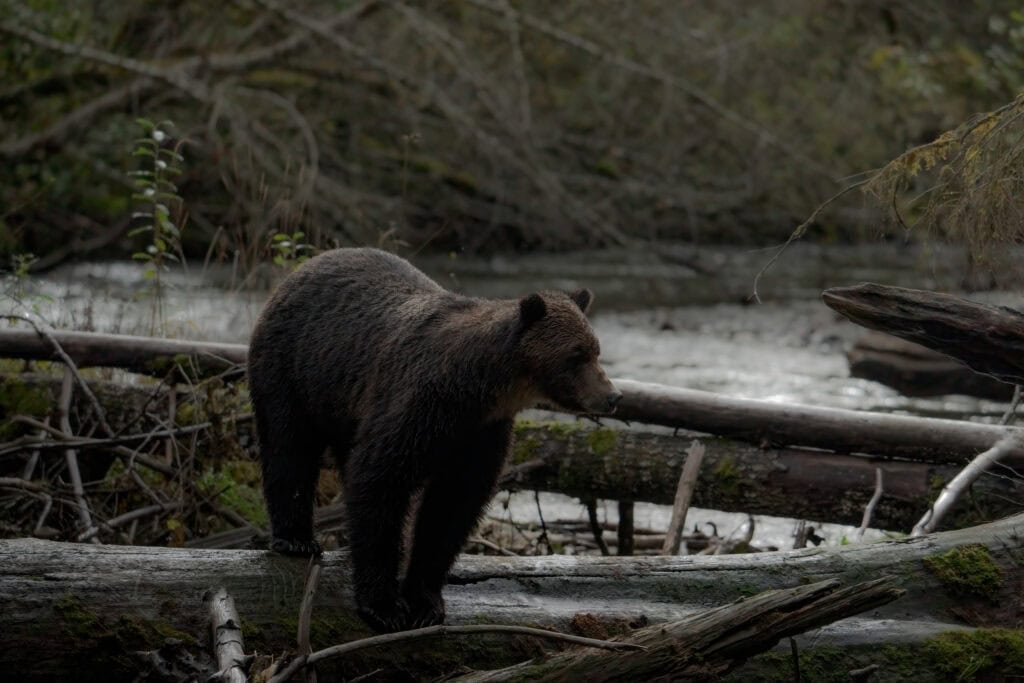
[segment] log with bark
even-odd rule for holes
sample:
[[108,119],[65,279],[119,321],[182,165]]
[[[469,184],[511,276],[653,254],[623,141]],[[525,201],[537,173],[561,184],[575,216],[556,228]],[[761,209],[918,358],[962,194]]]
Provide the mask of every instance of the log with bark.
[[[878,456],[913,458],[957,463],[989,448],[1008,434],[1011,428],[949,420],[921,418],[734,398],[707,392],[618,379],[614,382],[624,395],[615,417],[620,419],[720,435],[761,445],[798,446]],[[116,366],[161,377],[175,367],[187,369],[186,374],[229,373],[239,377],[246,355],[246,346],[57,331],[53,335],[73,360],[83,366]],[[35,359],[54,359],[52,344],[34,332],[21,330],[0,330],[0,357]],[[1024,461],[1024,450],[1008,455],[1008,462]]]
[[1024,384],[1024,313],[1007,307],[988,305],[941,293],[864,283],[856,286],[826,289],[822,296],[827,305],[862,326],[894,335],[956,358],[975,370],[1011,384]]
[[[686,433],[677,435],[560,423],[521,420],[516,426],[516,447],[500,486],[505,489],[554,491],[583,499],[598,498],[641,501],[672,505],[687,446],[696,438],[706,449],[691,505],[706,508],[858,525],[875,488],[877,467],[884,469],[885,492],[874,510],[873,526],[908,531],[926,510],[942,485],[956,477],[959,466],[898,460],[886,460],[792,448],[763,448],[729,440]],[[1020,511],[1024,505],[1024,481],[1014,477],[985,477],[974,484],[969,499],[961,500],[948,524],[956,528]]]
[[[815,632],[801,647],[870,647],[880,659],[904,647],[915,653],[942,631],[972,627],[1014,627],[1024,616],[1021,594],[1024,515],[977,527],[882,543],[725,557],[649,557],[619,558],[552,556],[525,558],[462,556],[445,591],[450,623],[498,623],[531,624],[591,635],[629,633],[637,626],[681,620],[758,592],[829,580],[848,586],[886,575],[906,594],[897,602]],[[209,588],[224,587],[237,603],[247,648],[272,653],[292,648],[307,561],[258,551],[224,551],[78,545],[28,539],[0,540],[0,670],[17,680],[125,680],[138,674],[139,660],[131,653],[166,646],[168,638],[203,648],[194,640],[209,632],[204,595]],[[380,668],[426,676],[450,672],[461,665],[492,669],[540,654],[542,645],[529,639],[479,638],[432,641],[428,647],[396,647],[384,652],[363,652],[338,663],[331,676],[352,676]],[[347,552],[327,553],[312,621],[312,645],[318,648],[368,635],[353,611]]]

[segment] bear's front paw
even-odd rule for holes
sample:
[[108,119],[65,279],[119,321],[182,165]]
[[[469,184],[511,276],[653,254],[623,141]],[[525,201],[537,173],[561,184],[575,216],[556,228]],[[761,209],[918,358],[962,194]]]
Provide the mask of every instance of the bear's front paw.
[[271,543],[271,550],[280,554],[305,557],[314,556],[320,556],[323,551],[319,543],[315,541],[297,541],[284,539],[274,537]]
[[408,628],[413,629],[443,624],[446,614],[444,601],[440,591],[421,590],[414,593],[407,591],[404,596],[409,608],[409,615]]
[[370,627],[376,631],[384,633],[400,631],[408,628],[409,612],[408,606],[402,598],[383,598],[366,601],[357,600],[357,613]]

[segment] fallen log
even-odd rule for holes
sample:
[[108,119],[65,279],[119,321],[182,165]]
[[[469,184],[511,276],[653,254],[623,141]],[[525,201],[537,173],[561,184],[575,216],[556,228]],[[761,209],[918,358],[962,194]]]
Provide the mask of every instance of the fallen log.
[[[711,509],[857,524],[873,492],[876,466],[884,468],[887,484],[874,518],[876,527],[908,531],[920,517],[943,485],[955,476],[959,468],[945,464],[876,459],[795,448],[767,448],[686,432],[674,436],[667,433],[597,427],[578,422],[540,422],[521,418],[516,424],[516,444],[501,486],[513,490],[545,490],[587,499],[594,497],[672,504],[685,449],[696,438],[708,449],[692,504]],[[239,421],[233,414],[208,411],[236,409],[232,401],[203,402],[197,409],[187,391],[177,401],[178,411],[203,422],[178,429],[184,439],[190,433],[203,436],[197,456],[203,462],[212,448],[255,457],[252,421]],[[1024,495],[1024,482],[1014,478],[984,477],[972,487],[970,500],[958,504],[945,524],[954,527],[965,526],[1019,511]],[[166,404],[168,387],[134,386],[96,380],[92,386],[116,428],[122,429],[143,414],[155,399]],[[0,375],[0,392],[22,397],[13,403],[17,412],[27,412],[41,420],[51,411],[60,389],[59,378],[38,374]],[[138,437],[126,433],[116,440],[75,440],[86,480],[102,479],[113,460],[114,444],[152,442],[157,435],[150,420],[133,427]],[[8,449],[22,454],[37,436],[31,434],[0,446],[0,476],[20,471],[22,459],[3,456]],[[242,532],[225,548],[247,543],[254,532]],[[63,448],[54,436],[43,436],[54,448],[42,448],[44,455]],[[217,439],[210,439],[212,426],[218,425]],[[7,416],[0,404],[0,423]]]
[[[764,448],[719,438],[703,437],[690,433],[677,435],[587,426],[580,424],[517,421],[514,453],[499,485],[504,489],[553,491],[584,499],[599,498],[673,504],[676,486],[685,460],[685,449],[696,439],[705,447],[705,454],[691,504],[698,507],[858,525],[875,488],[876,468],[882,468],[886,482],[884,492],[874,511],[873,525],[882,529],[909,530],[929,506],[943,484],[952,480],[960,470],[959,466],[879,459],[792,448]],[[983,477],[972,486],[970,498],[959,502],[948,524],[956,528],[1020,511],[1024,497],[1024,480],[1007,477]]]
[[[1024,549],[1024,515],[977,527],[884,543],[731,556],[605,558],[558,556],[527,558],[462,556],[445,591],[450,624],[503,623],[539,625],[569,632],[628,633],[638,625],[676,621],[763,591],[834,579],[849,587],[868,578],[892,576],[894,587],[907,592],[899,601],[817,632],[813,640],[822,646],[919,647],[942,631],[970,626],[1013,627],[1024,617],[1019,591],[1024,572],[1019,556]],[[138,673],[134,651],[158,647],[170,636],[199,648],[195,634],[208,633],[208,611],[202,597],[210,587],[224,587],[238,605],[247,649],[273,653],[292,647],[307,561],[258,551],[99,546],[21,539],[0,541],[0,671],[17,680],[132,680]],[[326,677],[354,676],[377,669],[415,671],[418,678],[449,673],[459,665],[490,669],[512,664],[540,653],[537,642],[481,639],[431,641],[429,648],[394,647],[386,652],[362,652],[340,662]],[[366,636],[368,632],[354,613],[349,580],[349,554],[339,551],[326,554],[312,621],[312,645],[317,648]]]
[[[992,446],[1014,428],[931,418],[921,418],[735,398],[699,391],[619,379],[614,382],[624,395],[616,414],[616,418],[730,437],[760,445],[801,446],[841,452],[961,463]],[[75,332],[54,331],[53,335],[73,360],[83,366],[98,365],[115,366],[162,376],[175,367],[185,369],[186,373],[202,373],[207,368],[240,376],[246,353],[245,345],[191,342]],[[0,357],[53,360],[54,353],[48,341],[27,330],[0,330]],[[1008,456],[1007,462],[1024,461],[1024,450],[1019,449]]]
[[899,590],[891,588],[889,580],[882,578],[840,590],[838,581],[824,581],[801,587],[770,591],[684,619],[644,628],[623,638],[623,642],[642,646],[641,650],[610,652],[577,649],[497,670],[471,673],[451,679],[465,683],[495,683],[509,681],[586,681],[595,683],[632,680],[715,680],[752,656],[764,651],[783,638],[793,636],[892,601],[902,595]]
[[[728,397],[707,392],[618,379],[614,383],[624,395],[615,414],[616,419],[641,422],[724,436],[764,446],[799,446],[845,453],[924,460],[931,462],[964,463],[1012,433],[1024,432],[1017,428],[944,419],[915,417]],[[1006,462],[1024,462],[1024,449],[1017,448]]]
[[895,335],[956,358],[975,370],[1012,384],[1024,384],[1024,313],[1005,307],[988,305],[941,293],[864,283],[856,286],[832,288],[824,291],[822,297],[827,305],[862,326]]
[[[189,378],[198,378],[230,373],[240,376],[246,363],[247,345],[178,340],[114,334],[53,330],[53,336],[70,358],[80,367],[115,367],[142,374],[165,378],[174,370]],[[61,361],[50,340],[32,330],[6,329],[0,332],[0,357],[33,360]]]
[[858,339],[846,354],[851,376],[878,382],[894,389],[905,396],[926,397],[954,394],[967,395],[997,401],[1009,401],[1013,394],[1013,385],[974,371],[956,359],[918,344],[879,331],[870,331]]

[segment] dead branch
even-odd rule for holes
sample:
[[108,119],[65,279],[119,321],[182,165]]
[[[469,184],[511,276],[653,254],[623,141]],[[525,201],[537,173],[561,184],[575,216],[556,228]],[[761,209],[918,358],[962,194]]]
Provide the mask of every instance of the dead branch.
[[225,683],[248,683],[246,672],[252,659],[246,656],[244,650],[241,622],[237,612],[233,598],[228,594],[225,588],[221,587],[208,597],[209,605],[213,647],[219,671],[215,674],[216,679]]
[[27,495],[38,499],[43,502],[43,508],[33,529],[33,535],[39,535],[52,508],[53,500],[42,485],[23,479],[11,477],[0,477],[0,488],[13,489],[22,491]]
[[933,531],[952,507],[970,486],[974,482],[994,464],[998,462],[1020,445],[1020,436],[1008,436],[990,449],[980,454],[951,481],[946,485],[932,506],[913,529],[910,535],[917,536]]
[[824,581],[801,587],[771,591],[681,620],[645,628],[629,636],[624,642],[642,645],[645,649],[632,652],[600,653],[569,651],[550,656],[539,662],[531,661],[496,671],[476,672],[454,679],[468,683],[529,680],[552,681],[572,680],[603,681],[639,680],[700,680],[719,676],[751,656],[767,649],[782,639],[885,604],[901,596],[903,592],[893,587],[891,579],[881,578],[843,589],[837,581]]
[[865,508],[864,514],[860,525],[857,531],[857,541],[862,540],[863,536],[871,521],[875,509],[883,494],[884,489],[883,480],[883,471],[880,467],[876,469],[876,485],[872,497]]
[[[318,588],[322,565],[319,557],[310,558],[303,597],[299,611],[297,639],[297,653],[301,656],[308,656],[312,651],[310,635],[310,631],[314,599]],[[316,683],[316,671],[311,665],[305,669],[305,683]]]
[[694,440],[687,451],[687,457],[680,475],[674,501],[670,522],[662,550],[663,554],[672,555],[678,554],[686,522],[686,516],[698,478],[705,452],[705,448],[701,442]]
[[495,625],[478,625],[456,626],[437,625],[428,627],[370,637],[326,648],[306,656],[296,657],[287,667],[270,679],[269,683],[284,683],[301,668],[361,650],[402,642],[453,635],[502,634],[528,636],[571,643],[588,647],[614,651],[643,650],[645,646],[633,643],[602,640],[523,626]]
[[[85,496],[84,489],[77,459],[77,452],[70,447],[64,450],[66,464],[77,506],[80,522],[85,530],[90,530],[94,527],[88,501]],[[58,404],[58,422],[63,432],[69,437],[73,435],[70,422],[69,416],[73,384],[73,375],[70,366],[66,366],[61,387],[61,392]],[[94,538],[92,542],[98,542]]]

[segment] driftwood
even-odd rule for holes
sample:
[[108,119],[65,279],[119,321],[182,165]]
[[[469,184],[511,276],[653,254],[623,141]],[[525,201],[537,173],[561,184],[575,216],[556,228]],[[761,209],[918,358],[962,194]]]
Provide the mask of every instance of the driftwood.
[[826,289],[822,296],[827,305],[862,326],[895,335],[956,358],[975,370],[1012,384],[1024,384],[1024,313],[1006,307],[986,305],[946,294],[866,283],[857,286]]
[[[977,527],[893,542],[732,556],[602,558],[559,556],[528,558],[462,556],[445,591],[450,623],[527,623],[585,635],[629,633],[633,626],[677,621],[762,591],[833,579],[848,587],[874,577],[892,576],[893,586],[907,592],[900,600],[814,634],[818,646],[919,644],[939,632],[971,625],[1014,626],[1024,615],[1018,593],[1024,570],[1018,559],[1024,547],[1024,515]],[[131,652],[160,646],[168,636],[194,643],[195,634],[208,632],[208,609],[202,598],[210,587],[224,587],[234,599],[244,624],[246,649],[274,653],[292,647],[307,561],[258,551],[220,551],[143,547],[95,546],[20,539],[0,541],[0,671],[17,680],[122,680],[138,674]],[[537,642],[481,640],[432,641],[429,648],[395,648],[383,653],[366,652],[337,663],[337,670],[324,676],[355,675],[379,668],[414,667],[420,676],[449,672],[460,663],[480,670],[507,666],[540,653]],[[311,629],[313,646],[317,648],[369,635],[353,611],[347,552],[326,553]]]
[[907,396],[926,397],[954,394],[968,395],[998,401],[1009,401],[1013,394],[1013,386],[990,376],[976,372],[955,359],[921,345],[879,331],[867,331],[846,354],[851,376],[874,381],[884,384]]
[[[613,380],[624,395],[616,415],[620,419],[720,435],[757,444],[798,446],[852,453],[960,463],[989,448],[1014,429],[1000,426],[798,405],[782,405],[767,401],[734,398],[706,392],[624,380]],[[163,376],[176,366],[194,375],[209,371],[239,375],[247,354],[245,345],[204,343],[73,332],[53,332],[53,336],[79,366],[108,365]],[[0,357],[54,359],[53,344],[29,330],[0,330]],[[1024,449],[1016,449],[1006,461],[1024,461]]]

